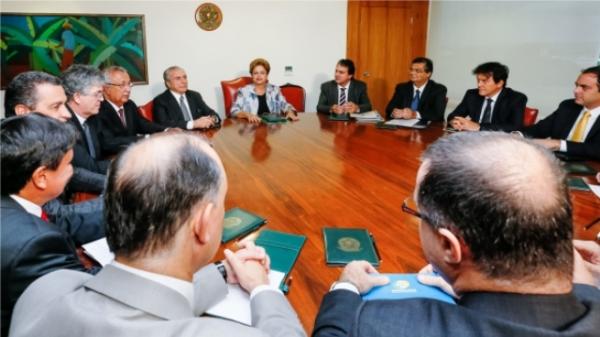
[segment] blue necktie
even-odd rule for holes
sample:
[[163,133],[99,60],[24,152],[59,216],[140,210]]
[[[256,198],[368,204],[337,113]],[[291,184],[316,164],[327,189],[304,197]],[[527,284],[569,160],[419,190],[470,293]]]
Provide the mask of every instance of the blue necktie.
[[96,155],[93,140],[92,142],[92,138],[87,121],[82,124],[82,126],[86,138],[87,148],[88,146],[88,151],[91,157],[95,159]]
[[410,108],[412,109],[410,110],[417,111],[418,109],[420,98],[420,91],[418,90],[416,90],[416,92],[412,100]]
[[491,107],[493,100],[490,98],[489,98],[486,100],[487,104],[485,107],[483,117],[481,121],[481,123],[491,123],[492,116],[492,112]]

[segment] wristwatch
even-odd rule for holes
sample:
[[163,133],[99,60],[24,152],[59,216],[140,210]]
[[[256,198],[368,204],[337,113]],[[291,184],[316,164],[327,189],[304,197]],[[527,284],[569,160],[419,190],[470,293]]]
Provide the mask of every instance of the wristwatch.
[[222,276],[225,281],[227,281],[227,271],[223,262],[224,261],[216,261],[218,262],[214,262],[214,264]]

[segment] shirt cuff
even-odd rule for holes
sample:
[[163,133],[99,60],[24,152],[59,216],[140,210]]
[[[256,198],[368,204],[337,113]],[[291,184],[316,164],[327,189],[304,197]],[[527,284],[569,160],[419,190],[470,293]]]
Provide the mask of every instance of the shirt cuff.
[[284,294],[277,288],[270,285],[260,285],[255,288],[254,288],[250,294],[250,300],[251,300],[257,295],[265,291],[272,291],[280,293],[282,295]]
[[357,294],[360,294],[356,286],[351,283],[347,282],[336,282],[331,286],[330,291],[341,290],[339,289],[346,290],[353,292]]
[[416,119],[422,119],[422,117],[420,113],[421,112],[415,111],[416,113]]
[[559,151],[562,152],[567,152],[567,141],[563,140],[560,140],[560,146]]
[[193,128],[194,122],[192,121],[188,121],[186,124],[186,129],[188,130],[192,130]]

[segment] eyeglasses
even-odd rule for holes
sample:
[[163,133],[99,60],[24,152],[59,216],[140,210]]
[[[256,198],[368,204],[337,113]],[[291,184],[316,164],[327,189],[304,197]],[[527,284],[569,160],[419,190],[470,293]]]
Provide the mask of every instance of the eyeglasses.
[[425,218],[420,212],[416,210],[416,202],[411,198],[413,197],[409,197],[404,200],[401,208],[403,212],[404,212],[419,218],[423,220],[425,220]]
[[135,85],[132,83],[124,83],[120,84],[110,83],[105,83],[108,85],[119,87],[121,89],[127,88],[131,88]]

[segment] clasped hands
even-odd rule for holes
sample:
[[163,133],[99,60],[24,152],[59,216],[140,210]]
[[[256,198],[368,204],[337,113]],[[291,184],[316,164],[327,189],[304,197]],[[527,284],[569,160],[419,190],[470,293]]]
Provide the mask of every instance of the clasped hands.
[[270,267],[270,259],[263,248],[255,245],[253,241],[245,241],[237,244],[241,248],[235,252],[228,249],[224,250],[225,258],[223,261],[227,274],[227,283],[234,284],[238,284],[249,293],[257,287],[261,285],[269,285],[268,274]]
[[359,106],[356,104],[352,102],[347,102],[346,104],[340,105],[334,104],[331,108],[331,112],[335,114],[344,114],[355,113],[359,111]]
[[449,123],[451,127],[459,131],[479,131],[480,129],[480,124],[471,120],[470,117],[461,117],[457,116],[452,119]]
[[[257,115],[249,113],[248,114],[247,119],[249,123],[254,124],[258,124],[261,122],[261,118]],[[292,110],[290,110],[285,112],[285,117],[289,120],[294,121],[298,121],[299,119],[300,118],[296,115],[298,114]]]
[[392,117],[398,119],[413,119],[417,118],[417,112],[409,108],[397,109],[399,108],[394,108],[392,111]]

